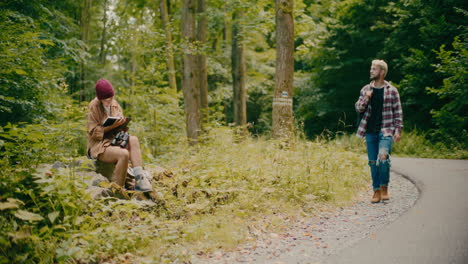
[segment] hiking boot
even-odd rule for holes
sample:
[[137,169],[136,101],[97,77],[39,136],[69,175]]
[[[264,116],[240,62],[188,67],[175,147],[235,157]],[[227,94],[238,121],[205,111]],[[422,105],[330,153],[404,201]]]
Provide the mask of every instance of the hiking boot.
[[379,203],[381,200],[381,191],[379,190],[374,190],[374,194],[372,199],[371,202],[374,203]]
[[381,195],[381,199],[385,201],[385,200],[389,200],[388,188],[389,187],[384,185],[380,187]]
[[135,187],[135,191],[147,192],[152,191],[152,186],[149,180],[143,175],[137,175],[135,176],[136,182]]

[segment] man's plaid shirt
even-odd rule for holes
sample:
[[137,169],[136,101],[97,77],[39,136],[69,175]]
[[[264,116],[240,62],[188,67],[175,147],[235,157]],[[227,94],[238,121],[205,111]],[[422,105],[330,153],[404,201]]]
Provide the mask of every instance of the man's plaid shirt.
[[[385,80],[384,91],[382,119],[382,124],[381,131],[384,136],[392,136],[395,134],[400,134],[403,126],[403,116],[401,104],[399,95],[398,90]],[[373,88],[370,83],[362,88],[360,92],[360,96],[358,100],[355,104],[355,108],[358,113],[365,112],[357,130],[357,136],[363,138],[365,137],[367,126],[368,121],[370,117],[372,110],[369,104],[370,100],[364,95],[367,93],[365,92]]]

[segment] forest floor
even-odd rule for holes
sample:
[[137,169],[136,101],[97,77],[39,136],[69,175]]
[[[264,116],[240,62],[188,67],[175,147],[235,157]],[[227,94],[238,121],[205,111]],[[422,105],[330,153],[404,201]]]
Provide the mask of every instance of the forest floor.
[[250,230],[253,239],[231,250],[221,250],[208,254],[201,253],[193,258],[192,263],[274,263],[278,264],[291,263],[306,263],[310,264],[321,263],[328,257],[335,254],[341,250],[351,246],[364,238],[375,238],[375,233],[396,219],[413,205],[418,198],[419,193],[415,185],[399,174],[392,173],[390,187],[391,198],[389,202],[374,204],[369,203],[372,195],[372,190],[364,191],[358,194],[354,202],[344,207],[322,206],[314,216],[291,220],[286,218],[284,224],[287,228],[274,232],[255,230]]

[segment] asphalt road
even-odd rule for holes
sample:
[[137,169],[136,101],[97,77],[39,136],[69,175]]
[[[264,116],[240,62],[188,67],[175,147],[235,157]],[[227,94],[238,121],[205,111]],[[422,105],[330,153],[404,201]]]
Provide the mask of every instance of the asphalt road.
[[468,264],[468,161],[403,158],[392,158],[392,170],[403,175],[416,184],[420,192],[420,197],[414,206],[395,221],[376,233],[375,237],[365,239],[354,245],[329,258],[326,263],[333,264],[424,264]]

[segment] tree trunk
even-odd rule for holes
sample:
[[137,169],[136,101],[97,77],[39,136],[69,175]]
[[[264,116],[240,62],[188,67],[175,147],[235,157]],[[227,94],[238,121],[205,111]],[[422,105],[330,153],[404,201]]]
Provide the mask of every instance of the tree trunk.
[[208,88],[207,73],[206,56],[204,53],[204,48],[206,44],[207,26],[206,8],[206,4],[205,0],[198,0],[198,6],[197,11],[198,15],[197,38],[202,47],[202,51],[198,54],[197,59],[198,68],[197,66],[198,74],[198,84],[200,91],[200,104],[201,118],[202,124],[207,122],[208,108]]
[[[171,1],[169,0],[167,0],[166,5],[167,7],[167,11],[168,17],[172,14]],[[163,1],[165,0],[161,0]]]
[[90,27],[89,29],[91,19],[90,12],[93,0],[85,0],[84,3],[83,10],[81,14],[81,24],[80,22],[81,30],[81,40],[84,41],[88,42],[89,41]]
[[101,38],[101,42],[99,60],[101,65],[105,65],[106,59],[106,53],[105,46],[107,39],[107,4],[108,0],[104,0],[104,6],[102,22],[103,22],[103,28]]
[[196,0],[183,0],[182,13],[182,38],[185,43],[183,51],[183,75],[182,84],[183,88],[186,117],[186,124],[187,136],[191,145],[197,143],[201,127],[200,124],[200,91],[197,84],[197,78],[196,69],[197,65],[196,60],[196,51],[193,50],[194,43],[196,39],[195,22]]
[[239,18],[243,14],[236,12],[233,15],[232,38],[232,46],[231,59],[232,67],[233,89],[234,95],[233,99],[234,117],[235,126],[239,126],[241,136],[244,136],[246,133],[246,89],[246,68],[245,53],[244,44],[240,33],[240,29]]
[[[81,31],[81,39],[85,46],[85,52],[88,52],[88,47],[90,35],[90,24],[91,17],[90,12],[92,4],[92,0],[85,0],[83,8],[81,15],[80,27]],[[80,66],[80,81],[81,85],[80,96],[80,101],[86,101],[86,92],[87,88],[86,83],[87,74],[86,69],[86,65],[84,61],[81,61]]]
[[167,58],[168,76],[170,88],[174,91],[177,91],[176,73],[175,69],[175,65],[173,51],[172,35],[171,26],[169,20],[169,18],[166,0],[161,0],[160,3],[161,20],[165,31],[166,41],[166,52]]
[[293,84],[294,62],[293,54],[294,52],[294,20],[293,16],[294,2],[293,0],[276,0],[276,35],[277,43],[276,76],[273,103],[272,120],[273,118],[273,129],[272,133],[275,138],[283,137],[290,138],[293,134]]

